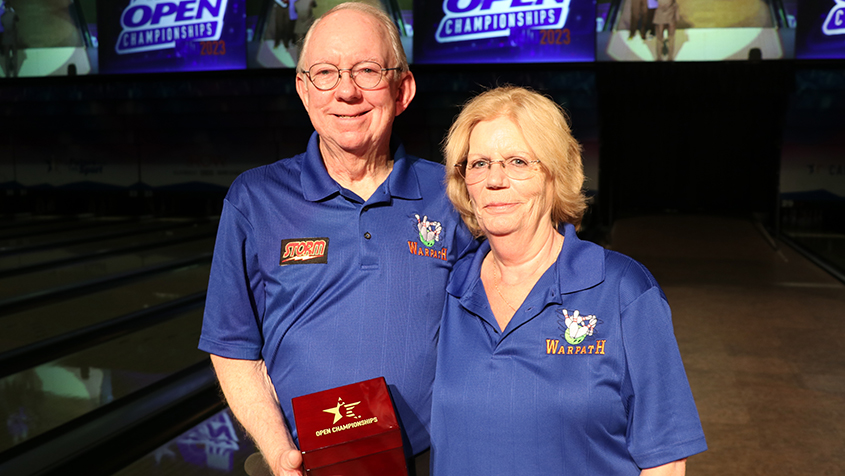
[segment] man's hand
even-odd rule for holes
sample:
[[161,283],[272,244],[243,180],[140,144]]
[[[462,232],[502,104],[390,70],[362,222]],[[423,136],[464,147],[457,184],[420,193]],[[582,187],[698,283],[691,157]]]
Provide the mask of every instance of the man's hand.
[[273,472],[275,476],[303,476],[302,467],[302,455],[300,451],[296,449],[289,449],[282,452],[279,457],[279,461]]
[[221,387],[231,410],[253,440],[264,458],[263,466],[267,466],[274,476],[301,476],[302,456],[286,427],[276,392],[263,360],[239,360],[210,355]]

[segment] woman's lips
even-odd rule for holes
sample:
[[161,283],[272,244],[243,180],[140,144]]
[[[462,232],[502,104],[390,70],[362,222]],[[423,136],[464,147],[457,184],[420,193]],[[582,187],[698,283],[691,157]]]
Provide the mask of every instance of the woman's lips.
[[486,204],[483,208],[488,211],[493,213],[498,212],[505,212],[509,211],[517,205],[514,203],[494,202],[492,203]]

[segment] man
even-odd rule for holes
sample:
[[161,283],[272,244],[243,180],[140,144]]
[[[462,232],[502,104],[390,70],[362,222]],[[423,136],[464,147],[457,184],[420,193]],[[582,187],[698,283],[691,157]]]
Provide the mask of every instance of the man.
[[229,406],[256,442],[274,475],[299,475],[302,458],[296,446],[297,436],[290,403],[293,397],[382,376],[388,384],[412,455],[429,448],[428,428],[436,342],[448,274],[461,251],[475,243],[444,194],[442,166],[407,156],[401,146],[390,141],[393,119],[407,108],[415,94],[415,79],[408,69],[397,29],[384,13],[362,3],[341,4],[316,21],[305,37],[295,86],[316,131],[304,154],[245,172],[232,185],[225,200],[213,261],[200,348],[210,353]]
[[639,31],[641,37],[644,41],[646,38],[646,30],[649,28],[646,22],[647,16],[647,7],[646,0],[631,0],[631,12],[629,32],[629,40],[633,39],[637,32]]
[[275,0],[272,9],[272,14],[274,18],[274,48],[278,47],[280,43],[284,43],[285,48],[287,48],[294,36],[293,33],[294,23],[290,15],[290,5],[289,1],[281,0]]

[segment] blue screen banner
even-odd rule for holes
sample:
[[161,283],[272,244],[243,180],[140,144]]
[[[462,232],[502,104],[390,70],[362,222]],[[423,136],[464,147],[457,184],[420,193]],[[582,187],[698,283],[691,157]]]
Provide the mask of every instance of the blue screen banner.
[[589,62],[595,59],[595,29],[596,5],[594,0],[442,0],[414,0],[414,63],[444,64],[457,63],[535,63],[560,62]]
[[112,0],[97,2],[100,72],[108,74],[152,72],[169,72],[242,69],[246,68],[245,0]]
[[798,13],[795,44],[795,54],[797,59],[840,59],[845,58],[845,0],[803,0],[798,3]]

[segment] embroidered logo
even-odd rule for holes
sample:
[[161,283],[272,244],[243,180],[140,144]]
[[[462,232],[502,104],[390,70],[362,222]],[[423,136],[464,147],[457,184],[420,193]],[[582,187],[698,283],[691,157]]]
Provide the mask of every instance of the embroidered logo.
[[339,397],[337,405],[328,409],[322,411],[328,413],[335,415],[332,424],[336,423],[345,416],[349,418],[359,419],[361,415],[356,415],[353,411],[355,407],[361,403],[360,401],[349,404],[345,403],[341,397]]
[[[414,214],[415,219],[414,228],[419,238],[419,243],[416,240],[408,241],[408,244],[410,253],[418,256],[431,257],[447,261],[448,252],[447,248],[441,248],[440,250],[434,249],[435,245],[441,241],[442,223],[430,220],[425,215],[421,218],[419,214]],[[419,246],[420,242],[423,246]]]
[[560,339],[546,339],[546,354],[553,354],[565,355],[576,354],[605,354],[606,340],[598,340],[593,344],[585,344],[581,345],[587,337],[593,336],[597,325],[602,323],[595,315],[588,315],[582,316],[578,310],[570,311],[566,309],[560,309],[562,316],[557,322],[561,332],[560,336],[570,345],[561,345]]
[[280,266],[296,264],[310,264],[327,263],[329,237],[321,237],[319,238],[303,238],[281,240]]
[[581,316],[579,311],[575,310],[570,316],[567,309],[560,310],[565,318],[558,320],[559,328],[565,332],[561,336],[569,343],[575,345],[579,344],[588,336],[592,336],[598,321],[595,315]]
[[421,220],[419,214],[414,215],[417,220],[417,228],[419,232],[420,239],[423,244],[428,247],[433,247],[435,243],[440,240],[440,235],[442,228],[441,223],[436,221],[429,221],[427,216],[423,216]]

